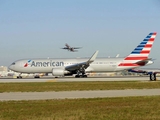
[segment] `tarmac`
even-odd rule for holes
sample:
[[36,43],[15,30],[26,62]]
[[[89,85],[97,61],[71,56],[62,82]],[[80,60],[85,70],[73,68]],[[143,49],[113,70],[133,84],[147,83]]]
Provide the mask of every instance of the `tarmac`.
[[[88,81],[149,81],[149,76],[117,76],[109,77],[111,76],[107,77],[94,77],[82,78],[66,77],[61,77],[57,78],[45,76],[46,77],[37,78],[29,77],[20,79],[9,77],[0,78],[0,83],[15,82],[73,82]],[[160,80],[160,77],[157,77],[157,80]]]

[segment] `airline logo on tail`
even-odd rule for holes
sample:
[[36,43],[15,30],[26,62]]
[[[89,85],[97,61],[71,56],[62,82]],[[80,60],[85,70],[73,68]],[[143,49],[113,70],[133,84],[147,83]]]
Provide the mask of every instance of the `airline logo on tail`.
[[127,66],[125,67],[129,66],[127,67],[132,66],[141,66],[145,65],[145,62],[140,62],[143,61],[147,60],[151,49],[157,33],[155,32],[151,33],[132,51],[130,55],[125,58],[123,62],[118,65],[121,66]]

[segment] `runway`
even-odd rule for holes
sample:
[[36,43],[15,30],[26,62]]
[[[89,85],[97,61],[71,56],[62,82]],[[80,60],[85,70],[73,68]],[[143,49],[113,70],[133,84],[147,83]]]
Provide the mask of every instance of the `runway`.
[[[32,78],[25,78],[21,79],[13,78],[9,77],[11,78],[0,78],[0,83],[15,82],[73,82],[88,81],[149,81],[149,77],[147,76],[142,77],[136,76],[137,77],[133,76],[120,76],[116,77],[95,77],[81,78],[67,77],[63,78],[63,77],[58,78],[48,77],[43,77],[38,79],[36,78],[30,77]],[[160,77],[157,77],[157,78],[159,81]]]
[[[56,91],[50,92],[16,92],[4,93],[0,93],[0,101],[4,101],[17,100],[15,101],[24,100],[40,100],[59,99],[68,99],[87,98],[93,98],[112,97],[119,97],[138,96],[147,96],[160,95],[160,89],[129,89],[125,90],[107,90],[89,91],[72,91],[54,92]],[[87,81],[128,81],[149,81],[147,76],[145,77],[111,77],[99,78],[95,77],[85,78],[69,78],[71,77],[64,78],[60,78],[46,77],[38,79],[30,78],[19,79],[7,78],[0,78],[0,83],[19,82],[68,82]]]
[[73,91],[55,92],[18,92],[12,93],[14,92],[8,93],[0,93],[0,101],[8,101],[12,100],[16,101],[23,100],[41,100],[58,99],[70,99],[87,98],[96,98],[113,97],[120,97],[137,96],[151,96],[160,95],[160,89],[134,89],[130,90],[114,90],[90,91]]

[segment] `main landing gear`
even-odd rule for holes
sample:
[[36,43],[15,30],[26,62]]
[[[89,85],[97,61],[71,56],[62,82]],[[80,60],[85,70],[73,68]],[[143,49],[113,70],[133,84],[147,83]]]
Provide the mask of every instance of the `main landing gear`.
[[81,78],[79,77],[85,78],[88,76],[85,74],[83,75],[76,75],[75,78]]
[[76,74],[75,78],[81,78],[79,77],[83,78],[86,78],[87,76],[85,73],[85,69],[83,65],[78,71],[77,69],[77,76]]
[[150,81],[156,81],[157,77],[156,79],[156,73],[152,73],[154,74],[150,74]]

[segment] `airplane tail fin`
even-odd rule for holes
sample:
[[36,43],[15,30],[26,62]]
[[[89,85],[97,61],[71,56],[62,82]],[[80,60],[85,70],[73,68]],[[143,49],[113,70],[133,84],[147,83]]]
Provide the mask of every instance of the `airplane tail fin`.
[[126,57],[125,58],[123,62],[124,63],[120,63],[119,66],[140,66],[143,64],[139,64],[137,63],[142,63],[144,60],[146,64],[146,60],[147,60],[151,50],[153,44],[157,33],[155,32],[153,32],[151,33],[147,36],[146,37],[131,53]]

